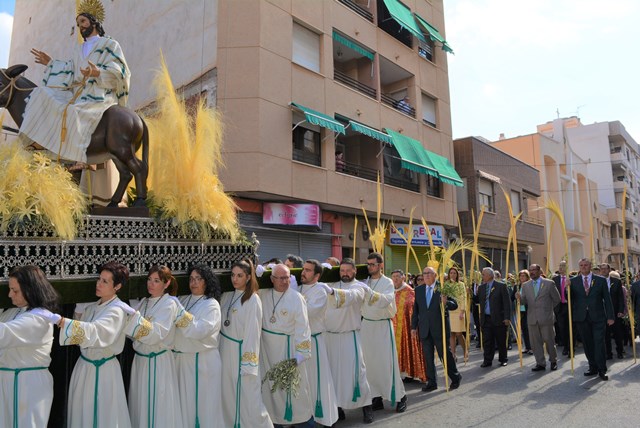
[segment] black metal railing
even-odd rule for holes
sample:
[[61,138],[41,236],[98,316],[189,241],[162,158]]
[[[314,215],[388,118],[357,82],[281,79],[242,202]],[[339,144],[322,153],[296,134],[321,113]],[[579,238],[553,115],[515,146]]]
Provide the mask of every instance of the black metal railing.
[[377,181],[378,171],[377,169],[369,168],[356,163],[344,162],[344,165],[336,165],[336,172],[339,172],[364,179],[372,181]]
[[334,69],[334,80],[352,88],[374,99],[376,98],[377,94],[377,90],[366,85],[350,77],[337,69]]
[[415,118],[416,116],[416,112],[415,108],[407,104],[401,103],[401,100],[397,100],[390,96],[385,94],[381,94],[381,102],[397,110],[402,113]]
[[359,15],[366,19],[370,22],[373,22],[373,14],[366,9],[357,4],[351,0],[337,0],[341,3]]
[[419,193],[420,189],[419,183],[416,183],[407,179],[389,176],[385,174],[384,180],[384,184],[390,185],[390,186],[402,188],[408,190]]

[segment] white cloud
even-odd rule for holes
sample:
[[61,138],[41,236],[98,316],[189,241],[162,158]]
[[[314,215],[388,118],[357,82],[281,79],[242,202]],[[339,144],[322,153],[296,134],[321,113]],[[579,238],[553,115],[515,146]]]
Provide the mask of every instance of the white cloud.
[[5,67],[8,65],[9,55],[11,41],[11,37],[13,22],[13,16],[3,12],[0,15],[0,67]]

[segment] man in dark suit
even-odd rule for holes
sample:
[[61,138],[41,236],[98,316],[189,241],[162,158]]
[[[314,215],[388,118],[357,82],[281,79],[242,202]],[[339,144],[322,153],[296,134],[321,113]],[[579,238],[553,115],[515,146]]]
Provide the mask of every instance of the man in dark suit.
[[571,279],[570,285],[572,317],[580,333],[589,365],[589,370],[583,374],[589,376],[599,375],[602,380],[608,380],[605,353],[605,341],[606,325],[614,325],[613,307],[605,278],[591,273],[591,263],[589,259],[584,258],[579,261],[579,274]]
[[508,360],[506,339],[507,329],[510,323],[511,313],[511,307],[509,293],[505,283],[494,280],[494,272],[492,268],[487,267],[482,270],[482,278],[483,282],[478,290],[478,297],[480,305],[480,319],[483,336],[484,360],[480,367],[490,367],[494,358],[496,343],[498,349],[500,366],[506,366]]
[[[442,360],[443,350],[442,323],[441,301],[445,311],[445,325],[447,342],[450,335],[449,315],[447,311],[457,309],[457,302],[452,298],[441,294],[436,279],[436,271],[429,266],[423,269],[424,284],[416,287],[414,306],[411,322],[412,336],[415,338],[419,337],[422,343],[428,382],[422,389],[425,393],[437,389],[436,372],[434,358],[434,345]],[[451,380],[450,389],[458,389],[462,377],[457,369],[456,363],[448,346],[446,348],[448,376]]]
[[620,279],[609,275],[612,269],[608,263],[600,263],[600,274],[606,279],[615,317],[615,321],[613,325],[606,328],[605,341],[607,359],[612,359],[613,355],[611,343],[611,339],[615,339],[617,358],[620,359],[624,358],[624,349],[623,345],[624,335],[624,327],[622,319],[625,311],[625,301],[622,288],[623,286]]
[[[640,320],[639,311],[640,313],[640,279],[631,285],[631,303],[633,311],[634,321],[635,321],[634,326],[634,332],[637,336],[639,333],[638,321]],[[633,337],[632,340],[636,340]]]
[[563,346],[562,355],[569,355],[570,346],[569,345],[569,329],[568,306],[566,295],[566,290],[569,285],[569,278],[566,273],[566,261],[563,260],[559,263],[558,274],[553,277],[553,280],[556,286],[561,299],[560,304],[555,308],[556,314],[556,334],[559,340],[557,340],[558,345]]
[[481,337],[480,328],[481,330],[480,322],[479,301],[477,292],[480,285],[475,280],[471,286],[472,297],[471,298],[472,307],[471,309],[475,328],[477,341],[476,348],[481,348]]

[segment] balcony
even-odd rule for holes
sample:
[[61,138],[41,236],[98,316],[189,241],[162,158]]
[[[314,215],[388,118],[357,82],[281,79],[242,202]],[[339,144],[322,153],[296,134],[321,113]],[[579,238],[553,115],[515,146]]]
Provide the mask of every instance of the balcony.
[[371,181],[377,181],[378,174],[378,170],[376,169],[366,167],[359,164],[347,162],[345,161],[342,166],[336,165],[336,172],[338,172]]
[[346,74],[336,69],[334,71],[334,80],[343,84],[374,99],[376,98],[377,94],[376,89],[370,87],[350,77]]
[[405,104],[401,104],[401,100],[397,100],[391,96],[386,94],[381,94],[381,101],[382,103],[391,107],[395,109],[404,114],[414,118],[416,117],[416,112],[415,108],[409,105]]
[[373,23],[373,14],[366,8],[362,6],[351,0],[338,0],[338,2],[342,4],[356,13],[368,21]]
[[412,191],[420,194],[420,188],[419,183],[415,182],[414,179],[406,177],[396,177],[385,175],[384,184],[391,186],[400,188]]

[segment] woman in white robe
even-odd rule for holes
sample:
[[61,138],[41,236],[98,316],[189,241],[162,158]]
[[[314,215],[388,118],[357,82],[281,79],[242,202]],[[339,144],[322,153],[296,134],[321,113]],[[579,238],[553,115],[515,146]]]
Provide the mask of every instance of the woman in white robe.
[[258,371],[262,314],[261,302],[257,294],[258,286],[253,265],[250,260],[233,263],[231,277],[234,291],[222,294],[222,324],[220,350],[222,361],[223,418],[225,427],[234,428],[250,428],[273,427],[273,424],[262,401],[261,384]]
[[223,428],[222,409],[221,377],[222,365],[218,348],[221,319],[219,300],[221,295],[219,280],[208,266],[199,265],[191,268],[189,276],[190,295],[181,297],[180,301],[184,309],[178,316],[174,347],[182,417],[182,427]]
[[59,320],[60,316],[52,313],[58,309],[58,295],[39,268],[35,266],[15,267],[9,274],[9,297],[18,309],[7,311],[11,316],[0,323],[0,427],[47,427],[53,396],[53,378],[48,368],[51,361],[50,354],[53,338],[53,327],[49,317]]
[[61,329],[59,341],[62,346],[71,345],[80,345],[81,355],[75,365],[70,382],[68,401],[67,428],[107,427],[127,428],[131,426],[120,364],[115,357],[122,352],[125,341],[124,329],[126,318],[126,314],[121,307],[122,303],[116,294],[126,282],[129,276],[128,268],[120,263],[110,262],[101,267],[100,277],[96,285],[96,295],[101,299],[87,307],[79,320],[61,319],[58,325]]
[[166,266],[153,266],[149,272],[147,286],[150,297],[143,299],[140,303],[139,310],[131,315],[125,329],[126,334],[132,338],[135,355],[132,366],[129,390],[129,410],[133,427],[168,428],[182,427],[182,423],[175,360],[171,352],[175,334],[175,324],[178,314],[178,300],[172,296],[177,290],[177,282]]

